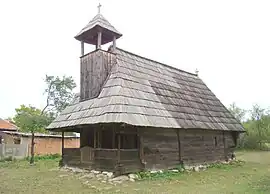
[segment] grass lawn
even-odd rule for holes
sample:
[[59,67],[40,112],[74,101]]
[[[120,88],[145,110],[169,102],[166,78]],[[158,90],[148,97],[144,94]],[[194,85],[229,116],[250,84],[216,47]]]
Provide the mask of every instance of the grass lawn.
[[51,193],[49,194],[58,193],[193,193],[210,194],[235,193],[239,194],[244,193],[270,193],[270,152],[243,152],[237,152],[237,158],[246,161],[245,165],[218,169],[212,168],[205,171],[181,174],[173,177],[154,180],[148,180],[133,182],[129,182],[114,186],[89,179],[89,183],[85,185],[86,179],[80,179],[81,175],[63,171],[58,169],[58,161],[54,160],[41,160],[37,162],[35,166],[29,166],[28,161],[6,162],[0,162],[0,193]]

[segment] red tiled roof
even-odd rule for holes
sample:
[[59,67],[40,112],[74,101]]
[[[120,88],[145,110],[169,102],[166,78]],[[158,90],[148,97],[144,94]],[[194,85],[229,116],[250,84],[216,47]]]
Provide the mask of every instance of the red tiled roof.
[[0,118],[0,130],[3,130],[8,131],[6,130],[11,131],[17,131],[18,129],[18,127],[8,121],[4,120]]

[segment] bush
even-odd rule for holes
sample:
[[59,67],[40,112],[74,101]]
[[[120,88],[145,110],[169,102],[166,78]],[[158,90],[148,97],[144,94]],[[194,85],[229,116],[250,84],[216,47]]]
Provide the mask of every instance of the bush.
[[242,135],[239,139],[238,146],[239,149],[257,150],[270,150],[269,144],[266,142],[265,142],[259,137],[255,134],[249,133],[248,129],[247,128],[247,133]]
[[[62,158],[61,157],[61,155],[59,154],[50,154],[48,155],[38,155],[34,156],[34,160],[36,161],[41,160],[54,160]],[[30,160],[31,156],[30,156],[25,159]]]

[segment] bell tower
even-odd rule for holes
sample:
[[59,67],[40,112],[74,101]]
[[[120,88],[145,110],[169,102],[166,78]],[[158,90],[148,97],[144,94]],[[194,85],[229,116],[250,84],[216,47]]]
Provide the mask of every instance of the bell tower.
[[[116,62],[116,56],[115,52],[116,46],[116,39],[120,38],[123,35],[115,29],[101,14],[100,11],[101,6],[99,3],[98,9],[98,13],[74,38],[81,42],[80,73],[80,101],[84,101],[98,97],[107,78],[113,66]],[[84,44],[91,44],[96,46],[95,50],[89,53],[85,54],[84,48]],[[113,43],[112,47],[110,47],[109,52],[101,49],[101,46],[112,41]]]
[[113,27],[104,17],[100,12],[101,6],[99,3],[98,8],[98,13],[74,38],[81,42],[81,53],[82,57],[85,53],[84,52],[84,45],[85,43],[89,44],[96,45],[96,49],[101,49],[101,45],[103,45],[110,42],[113,42],[113,49],[117,48],[116,47],[116,39],[120,38],[123,35]]

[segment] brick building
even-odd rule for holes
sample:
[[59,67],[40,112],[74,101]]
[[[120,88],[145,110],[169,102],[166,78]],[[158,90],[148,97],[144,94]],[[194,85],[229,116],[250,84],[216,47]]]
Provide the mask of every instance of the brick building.
[[[61,145],[62,141],[60,135],[53,135],[37,133],[35,135],[35,148],[34,150],[36,155],[58,154],[61,154]],[[31,133],[25,133],[14,131],[2,131],[1,135],[3,140],[3,143],[8,144],[27,144],[28,146],[28,152],[30,155],[31,145]],[[65,136],[65,140],[64,143],[65,147],[70,148],[79,148],[80,146],[80,141],[79,137],[71,136]]]

